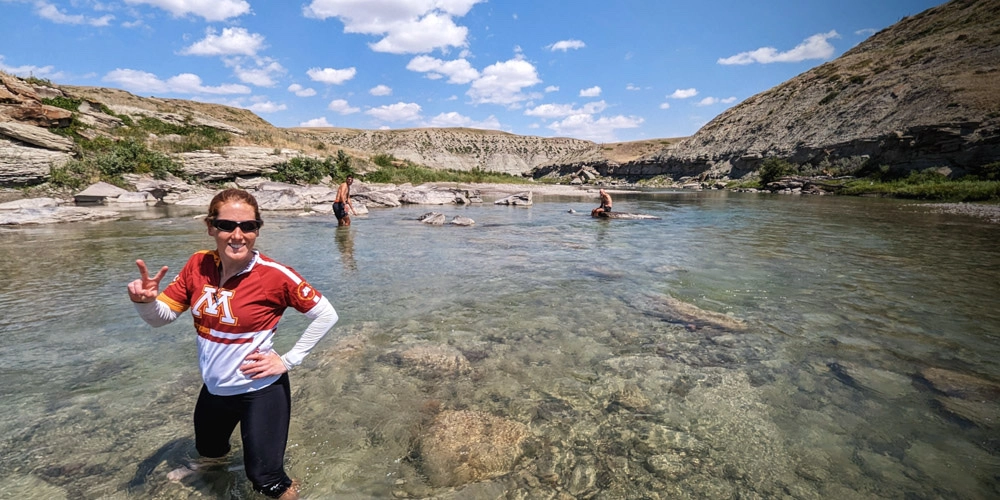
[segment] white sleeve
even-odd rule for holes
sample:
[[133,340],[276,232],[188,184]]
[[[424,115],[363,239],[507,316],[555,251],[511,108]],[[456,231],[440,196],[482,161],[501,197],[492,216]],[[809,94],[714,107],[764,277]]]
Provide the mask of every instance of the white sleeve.
[[168,324],[177,319],[179,313],[175,312],[165,303],[158,300],[148,303],[144,303],[134,302],[135,308],[144,321],[155,328]]
[[280,357],[288,370],[302,363],[304,358],[336,323],[339,318],[334,308],[326,298],[322,297],[319,303],[306,313],[307,317],[313,320],[290,351]]

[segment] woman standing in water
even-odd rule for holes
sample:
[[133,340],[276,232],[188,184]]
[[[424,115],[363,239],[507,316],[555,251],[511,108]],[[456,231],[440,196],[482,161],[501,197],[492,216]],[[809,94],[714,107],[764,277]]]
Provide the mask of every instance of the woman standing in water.
[[[143,261],[136,260],[141,277],[128,284],[128,293],[141,317],[154,328],[176,320],[182,312],[190,308],[196,332],[203,385],[194,412],[195,441],[198,453],[206,458],[223,457],[230,451],[229,439],[236,425],[240,423],[246,473],[255,490],[269,497],[289,500],[298,499],[298,484],[289,478],[283,467],[291,405],[288,371],[301,361],[339,319],[331,303],[292,269],[261,254],[254,247],[262,222],[255,197],[242,189],[226,189],[212,199],[206,220],[208,234],[215,239],[216,249],[196,252],[188,261],[177,277],[160,293],[159,286],[168,269],[165,265],[151,278]],[[272,350],[273,338],[280,318],[287,307],[294,307],[312,320],[292,349],[282,356]]]

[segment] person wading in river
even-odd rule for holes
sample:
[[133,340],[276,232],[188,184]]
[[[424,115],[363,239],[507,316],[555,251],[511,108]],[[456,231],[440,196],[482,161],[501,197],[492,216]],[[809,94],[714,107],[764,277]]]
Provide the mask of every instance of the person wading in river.
[[351,222],[350,216],[346,213],[348,208],[352,214],[357,215],[350,200],[350,187],[353,183],[353,176],[348,176],[345,181],[339,185],[335,199],[333,203],[333,209],[338,222],[338,226],[350,226]]
[[[298,500],[298,482],[290,479],[283,468],[291,410],[291,395],[288,371],[297,366],[338,320],[338,315],[329,301],[292,269],[265,256],[254,248],[262,223],[257,202],[251,194],[239,189],[226,189],[212,199],[205,221],[208,235],[214,239],[216,250],[200,250],[190,258],[176,278],[161,293],[159,286],[168,269],[165,265],[151,278],[143,260],[136,260],[141,276],[127,285],[128,294],[141,318],[155,328],[176,320],[188,308],[194,320],[203,385],[194,410],[195,448],[202,458],[189,465],[169,472],[168,479],[177,481],[218,460],[230,452],[230,435],[240,425],[246,474],[255,490],[269,497],[284,500]],[[276,326],[288,307],[298,310],[312,320],[290,351],[281,356],[273,348]]]

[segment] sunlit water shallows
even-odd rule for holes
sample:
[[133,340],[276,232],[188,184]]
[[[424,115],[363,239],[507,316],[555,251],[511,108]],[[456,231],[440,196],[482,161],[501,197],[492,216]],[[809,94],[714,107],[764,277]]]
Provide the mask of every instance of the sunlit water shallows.
[[[888,200],[711,193],[646,193],[616,196],[615,210],[659,215],[660,220],[595,220],[588,216],[596,198],[540,198],[530,207],[486,205],[378,209],[340,230],[331,217],[269,213],[257,245],[263,252],[295,268],[330,298],[342,320],[293,374],[293,412],[287,470],[303,482],[305,498],[792,498],[983,499],[1000,497],[1000,246],[1000,227],[962,216],[933,214],[913,204]],[[192,252],[212,245],[195,213],[150,209],[127,221],[0,229],[0,397],[0,498],[256,498],[244,476],[238,436],[227,463],[173,484],[165,475],[193,454],[191,414],[200,384],[190,317],[158,330],[144,325],[128,300],[124,284],[137,276],[135,258],[177,271]],[[414,219],[429,210],[474,218],[474,227],[423,225]],[[291,310],[279,330],[278,350],[288,350],[308,320]]]

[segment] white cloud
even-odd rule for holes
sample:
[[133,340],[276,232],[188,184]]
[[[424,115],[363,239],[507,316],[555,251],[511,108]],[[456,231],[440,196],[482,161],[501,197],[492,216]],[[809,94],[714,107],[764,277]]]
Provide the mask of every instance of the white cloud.
[[437,79],[446,76],[449,78],[448,82],[455,84],[466,84],[479,78],[480,74],[478,70],[474,69],[466,59],[458,59],[450,61],[444,61],[433,57],[422,55],[414,58],[407,64],[406,68],[411,71],[426,73],[428,78],[433,79]]
[[878,31],[872,28],[864,28],[866,29],[861,29],[854,32],[855,35],[863,36],[868,37],[876,33]]
[[668,96],[669,98],[680,99],[684,99],[696,96],[699,92],[694,88],[687,89],[676,89],[673,93]]
[[732,97],[721,99],[714,97],[706,97],[698,102],[695,106],[707,106],[716,104],[721,103],[727,104],[732,103],[736,101],[736,97]]
[[585,47],[585,43],[579,40],[572,39],[568,40],[559,41],[547,47],[545,47],[554,52],[558,50],[565,52],[571,49],[581,49]]
[[398,102],[398,103],[370,109],[365,113],[382,121],[391,122],[412,121],[416,121],[420,119],[420,115],[421,107],[415,103],[408,103]]
[[549,85],[551,86],[547,86],[544,90],[546,94],[547,93],[556,92],[560,90],[559,86]]
[[283,104],[277,104],[270,101],[266,101],[262,102],[256,102],[247,108],[256,113],[270,113],[275,112],[287,110],[287,106]]
[[4,56],[0,55],[0,70],[20,77],[25,78],[32,76],[39,78],[44,78],[54,80],[62,79],[65,75],[61,72],[54,71],[54,66],[49,65],[41,67],[32,65],[26,65],[14,67],[3,64]]
[[664,102],[659,105],[660,110],[661,109],[668,109],[670,108],[670,104],[668,102]]
[[242,82],[264,87],[273,87],[276,83],[276,77],[285,74],[286,70],[276,61],[270,58],[256,58],[254,61],[255,67],[245,67],[240,58],[235,58],[226,61],[226,65],[234,68],[234,73]]
[[221,35],[217,35],[214,29],[210,27],[206,29],[205,38],[182,50],[181,55],[213,56],[238,55],[253,56],[264,47],[265,36],[255,33],[250,33],[244,28],[239,27],[231,28],[224,28]]
[[328,108],[329,109],[343,115],[351,114],[359,112],[361,110],[359,108],[350,106],[347,100],[339,99],[335,99],[329,103]]
[[321,117],[302,122],[298,125],[301,127],[332,127],[332,125],[328,123],[325,117]]
[[35,2],[36,13],[43,18],[58,24],[87,25],[98,27],[108,26],[115,17],[111,15],[105,15],[98,18],[91,18],[81,15],[70,15],[60,11],[58,7],[47,2],[41,1]]
[[323,68],[312,68],[307,71],[307,75],[314,81],[329,84],[341,84],[353,78],[356,74],[356,68],[352,67],[345,69]]
[[641,90],[641,87],[635,86],[634,84],[630,83],[626,85],[626,90],[633,91],[637,91]]
[[601,87],[597,86],[585,89],[582,89],[579,94],[580,97],[596,97],[600,95],[602,91]]
[[523,59],[516,58],[503,62],[498,62],[484,69],[480,78],[474,81],[467,93],[475,103],[488,103],[506,105],[512,105],[530,98],[522,93],[522,89],[541,83],[534,66]]
[[217,95],[240,94],[251,94],[251,89],[243,85],[228,84],[212,87],[203,85],[199,76],[189,73],[180,74],[163,81],[153,74],[142,71],[129,69],[116,69],[105,75],[102,80],[108,82],[117,84],[126,89],[135,92],[190,94],[210,94]]
[[570,104],[543,104],[526,110],[524,114],[528,116],[534,116],[546,119],[552,119],[565,117],[580,114],[594,114],[602,112],[607,106],[606,102],[602,100],[586,104],[580,108],[575,108]]
[[382,0],[378,1],[344,0],[313,0],[303,10],[304,16],[321,19],[336,17],[344,24],[344,32],[381,36],[380,40],[370,46],[374,51],[399,54],[408,53],[424,53],[439,49],[467,46],[468,29],[455,24],[454,18],[465,16],[473,6],[486,0]]
[[501,126],[496,117],[492,115],[485,120],[481,121],[476,121],[457,112],[440,113],[430,120],[426,125],[430,127],[458,127],[484,129],[495,130],[500,130]]
[[718,59],[717,63],[724,65],[743,65],[755,63],[767,64],[777,62],[798,62],[811,59],[828,59],[834,54],[835,48],[827,41],[832,38],[839,38],[840,36],[835,30],[830,32],[813,35],[791,50],[784,52],[778,52],[774,47],[763,47],[752,51],[744,52],[725,58]]
[[385,85],[380,84],[370,89],[369,93],[374,96],[387,96],[392,94],[392,89]]
[[552,123],[547,127],[560,136],[587,139],[596,142],[618,142],[614,131],[619,129],[638,128],[645,120],[640,117],[618,115],[613,117],[603,117],[596,119],[590,114],[576,114],[568,117],[561,121]]
[[316,95],[316,91],[311,88],[306,88],[298,84],[292,84],[286,89],[289,91],[300,97],[310,97]]
[[176,17],[182,17],[190,13],[203,18],[207,21],[223,21],[233,17],[237,17],[250,12],[250,4],[244,0],[125,0],[126,3],[133,5],[150,5],[168,11]]

